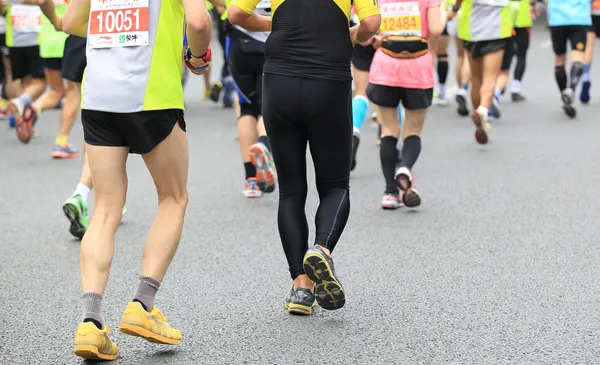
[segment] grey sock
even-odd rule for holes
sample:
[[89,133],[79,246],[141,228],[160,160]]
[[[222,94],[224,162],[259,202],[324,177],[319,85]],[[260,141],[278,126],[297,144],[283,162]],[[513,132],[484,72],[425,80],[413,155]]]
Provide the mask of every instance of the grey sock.
[[155,296],[160,286],[160,282],[150,277],[140,277],[137,291],[134,300],[139,301],[143,305],[145,309],[149,312],[153,309]]
[[97,293],[91,292],[82,294],[83,310],[83,320],[90,319],[98,323],[102,328],[104,325],[104,319],[102,315],[102,295]]

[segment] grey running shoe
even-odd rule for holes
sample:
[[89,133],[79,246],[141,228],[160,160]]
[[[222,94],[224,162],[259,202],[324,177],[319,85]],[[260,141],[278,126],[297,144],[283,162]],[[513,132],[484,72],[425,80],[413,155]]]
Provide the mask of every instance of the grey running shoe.
[[336,276],[333,261],[322,249],[319,245],[315,245],[308,250],[304,256],[303,265],[304,271],[315,284],[315,294],[318,304],[323,308],[329,310],[334,310],[342,308],[345,303],[345,294],[342,286]]
[[312,308],[314,307],[315,297],[314,293],[311,290],[303,288],[298,288],[294,289],[293,285],[286,300],[285,309],[291,314],[304,315],[308,315],[312,314]]

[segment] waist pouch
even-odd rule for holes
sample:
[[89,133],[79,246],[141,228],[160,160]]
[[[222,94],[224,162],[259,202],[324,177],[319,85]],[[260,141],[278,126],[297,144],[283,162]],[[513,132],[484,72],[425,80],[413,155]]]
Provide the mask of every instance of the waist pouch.
[[265,50],[265,43],[256,40],[248,39],[240,39],[239,41],[241,46],[240,48],[244,54],[264,54]]
[[384,53],[394,58],[406,59],[407,58],[416,58],[425,55],[428,51],[428,41],[422,37],[416,36],[389,36],[383,38],[381,48]]

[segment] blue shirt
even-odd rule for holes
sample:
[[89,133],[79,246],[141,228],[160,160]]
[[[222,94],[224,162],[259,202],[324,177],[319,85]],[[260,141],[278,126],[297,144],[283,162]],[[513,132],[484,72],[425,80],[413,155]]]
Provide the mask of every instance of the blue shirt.
[[550,27],[559,26],[567,26],[571,25],[580,26],[589,26],[592,24],[591,19],[591,0],[549,0],[548,5],[548,22]]

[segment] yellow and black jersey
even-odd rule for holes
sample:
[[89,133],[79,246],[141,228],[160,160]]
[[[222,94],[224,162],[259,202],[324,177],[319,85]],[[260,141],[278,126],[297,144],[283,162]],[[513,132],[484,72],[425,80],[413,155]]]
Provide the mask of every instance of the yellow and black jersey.
[[[263,69],[264,73],[303,77],[312,79],[345,80],[351,79],[350,62],[353,49],[350,38],[349,31],[351,8],[354,2],[360,20],[380,13],[376,0],[271,0],[272,20],[272,31],[265,45],[266,62]],[[232,5],[237,7],[250,14],[262,0],[233,0]]]

